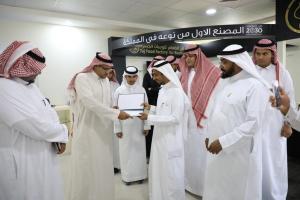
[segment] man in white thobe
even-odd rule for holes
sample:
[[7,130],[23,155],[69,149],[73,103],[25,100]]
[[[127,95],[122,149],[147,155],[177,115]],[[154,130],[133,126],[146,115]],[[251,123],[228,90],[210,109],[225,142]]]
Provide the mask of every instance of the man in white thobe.
[[[32,43],[28,42],[15,41],[6,48],[0,56],[0,134],[0,200],[64,200],[62,178],[59,172],[59,167],[57,157],[57,153],[62,153],[68,140],[68,131],[65,125],[60,124],[56,113],[34,83],[35,78],[40,74],[45,65],[45,59],[41,52]],[[61,150],[55,149],[61,146]]]
[[[157,106],[150,106],[150,114],[142,113],[140,118],[143,120],[148,120],[148,123],[154,125],[154,129],[152,142],[149,171],[149,186],[150,200],[185,200],[184,173],[184,134],[186,130],[187,122],[187,108],[191,109],[189,101],[182,88],[179,79],[169,63],[166,61],[158,61],[153,65],[152,76],[157,83],[162,85],[162,88],[160,89],[157,101]],[[148,105],[145,109],[149,109]]]
[[207,134],[206,127],[207,119],[211,116],[208,116],[209,111],[211,110],[216,92],[220,86],[218,83],[220,79],[220,71],[204,54],[201,50],[198,45],[186,45],[183,56],[180,60],[181,76],[181,82],[185,91],[192,103],[193,111],[189,114],[194,116],[190,117],[191,119],[196,118],[196,121],[190,120],[190,124],[194,123],[194,126],[188,128],[187,139],[185,142],[185,186],[186,190],[196,195],[201,196],[203,195],[204,180],[206,164],[206,158],[207,152],[204,143]]
[[[264,125],[263,138],[263,199],[270,200],[285,200],[287,195],[288,186],[287,165],[287,143],[286,139],[289,135],[282,134],[282,128],[284,124],[284,117],[279,110],[269,105],[267,109],[267,122],[262,124]],[[269,84],[273,84],[274,81],[278,81],[280,87],[286,91],[291,100],[291,107],[295,108],[295,100],[293,82],[289,73],[279,62],[276,50],[276,46],[273,41],[266,39],[261,39],[256,44],[253,50],[253,59],[259,73]]]
[[74,128],[71,159],[71,175],[70,192],[69,196],[71,200],[105,200],[114,199],[114,184],[113,161],[113,143],[112,139],[113,127],[113,120],[130,118],[127,113],[111,108],[111,97],[110,84],[107,75],[113,66],[112,61],[108,55],[104,53],[97,53],[90,65],[74,76],[70,83],[68,88],[72,98],[72,107],[74,114]]
[[[141,184],[147,177],[147,172],[146,149],[146,144],[145,137],[150,129],[150,126],[149,126],[138,118],[136,117],[131,118],[125,121],[116,120],[114,124],[114,131],[119,139],[119,152],[120,156],[121,176],[123,181],[128,185],[132,182],[139,181]],[[118,100],[119,95],[134,94],[144,94],[145,99],[145,103],[148,103],[146,91],[141,85],[139,81],[138,73],[138,69],[134,66],[130,66],[125,69],[123,76],[123,80],[121,85],[116,91],[114,95],[114,106],[117,106]]]
[[180,80],[181,74],[179,65],[180,59],[175,57],[176,56],[170,55],[168,56],[167,56],[165,60],[169,62],[171,65],[174,71],[177,75]]
[[219,57],[221,62],[222,78],[227,78],[225,87],[217,95],[210,119],[207,126],[209,133],[207,141],[207,148],[210,153],[207,157],[207,164],[203,200],[261,200],[261,173],[262,169],[261,164],[261,126],[269,96],[269,85],[259,76],[249,55],[240,45],[230,45],[224,49]]
[[[119,147],[119,143],[118,139],[114,133],[112,134],[113,138],[113,159],[114,173],[118,173],[120,170],[120,164]],[[116,90],[120,85],[118,82],[116,75],[116,73],[115,69],[112,69],[108,74],[108,78],[110,83],[110,87],[112,100],[111,102],[113,103],[113,97]]]
[[[142,84],[146,91],[149,103],[149,104],[154,105],[156,105],[158,94],[160,89],[160,85],[155,82],[152,78],[150,72],[152,67],[155,62],[166,59],[163,57],[158,55],[156,56],[155,56],[147,67],[147,71],[144,76],[143,78],[143,82]],[[152,125],[151,129],[146,137],[146,154],[148,160],[150,157],[151,148],[153,131],[153,127]]]

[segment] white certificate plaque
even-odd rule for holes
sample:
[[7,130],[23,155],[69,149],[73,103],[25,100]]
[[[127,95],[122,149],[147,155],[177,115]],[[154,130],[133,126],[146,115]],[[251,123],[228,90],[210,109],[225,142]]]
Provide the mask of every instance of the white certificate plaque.
[[131,116],[140,116],[139,112],[140,113],[142,113],[144,110],[144,106],[141,104],[145,103],[145,94],[143,93],[136,93],[132,94],[119,94],[118,99],[118,106],[119,110],[123,111],[127,113]]

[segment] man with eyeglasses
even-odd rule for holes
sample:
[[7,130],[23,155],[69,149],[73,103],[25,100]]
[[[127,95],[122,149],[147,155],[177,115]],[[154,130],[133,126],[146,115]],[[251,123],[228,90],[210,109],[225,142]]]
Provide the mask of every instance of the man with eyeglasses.
[[113,142],[112,138],[113,126],[113,121],[118,119],[123,120],[127,119],[131,116],[124,112],[111,107],[111,93],[110,84],[107,75],[111,71],[113,66],[111,58],[106,53],[96,53],[92,63],[74,76],[68,87],[71,99],[70,101],[74,115],[74,124],[71,163],[71,172],[70,195],[69,199],[76,200],[80,200],[84,199],[88,200],[101,199],[114,199],[114,190],[113,153]]

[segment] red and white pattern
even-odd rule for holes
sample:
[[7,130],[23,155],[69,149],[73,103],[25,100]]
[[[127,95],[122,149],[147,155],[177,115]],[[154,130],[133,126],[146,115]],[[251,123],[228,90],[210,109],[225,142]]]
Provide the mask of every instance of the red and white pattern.
[[[68,86],[69,91],[70,90],[74,90],[76,94],[75,87],[75,80],[78,74],[81,73],[87,73],[93,71],[94,66],[97,65],[105,65],[111,67],[113,67],[113,65],[112,63],[108,63],[100,60],[95,56],[92,61],[90,65],[86,67],[81,71],[75,74],[71,80]],[[99,53],[98,55],[99,57],[104,59],[107,60],[111,60],[111,57],[108,55],[104,53]]]
[[[280,77],[280,69],[282,66],[279,61],[277,51],[275,43],[274,45],[268,47],[264,47],[254,46],[253,51],[253,56],[252,58],[254,63],[256,64],[256,60],[255,53],[257,49],[267,49],[271,51],[273,55],[272,62],[276,67],[276,80],[278,81],[280,80],[279,75]],[[257,42],[260,44],[266,44],[264,45],[272,44],[272,41],[268,39],[262,39]]]
[[[188,52],[188,54],[194,54],[197,56],[194,69],[195,69],[195,75],[191,87],[191,96],[192,106],[196,119],[198,127],[202,128],[201,121],[203,118],[206,119],[205,112],[210,97],[218,81],[219,81],[221,72],[219,68],[214,65],[203,53],[200,48]],[[185,92],[188,94],[188,80],[190,71],[186,63],[186,59],[187,53],[182,55],[179,65],[181,74],[180,81]],[[196,45],[187,45],[186,50],[196,48]]]
[[[20,41],[15,41],[7,47],[0,55],[0,76],[7,78],[20,77],[28,77],[36,75],[40,73],[42,69],[46,66],[45,63],[42,63],[38,61],[25,54],[30,50],[34,53],[41,57],[43,57],[42,53],[36,48],[32,49],[29,47],[33,47],[32,45],[28,45],[29,43],[28,42]],[[21,49],[23,48],[23,50],[21,54],[16,54],[14,53]],[[22,47],[27,46],[25,49]]]

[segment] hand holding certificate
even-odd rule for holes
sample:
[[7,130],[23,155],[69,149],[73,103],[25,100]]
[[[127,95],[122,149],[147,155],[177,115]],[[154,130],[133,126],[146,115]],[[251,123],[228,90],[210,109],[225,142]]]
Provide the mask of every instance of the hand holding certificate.
[[136,93],[132,94],[119,94],[118,99],[118,108],[122,111],[126,112],[127,113],[131,116],[140,116],[139,112],[140,113],[144,111],[143,104],[145,101],[145,94],[143,93]]

